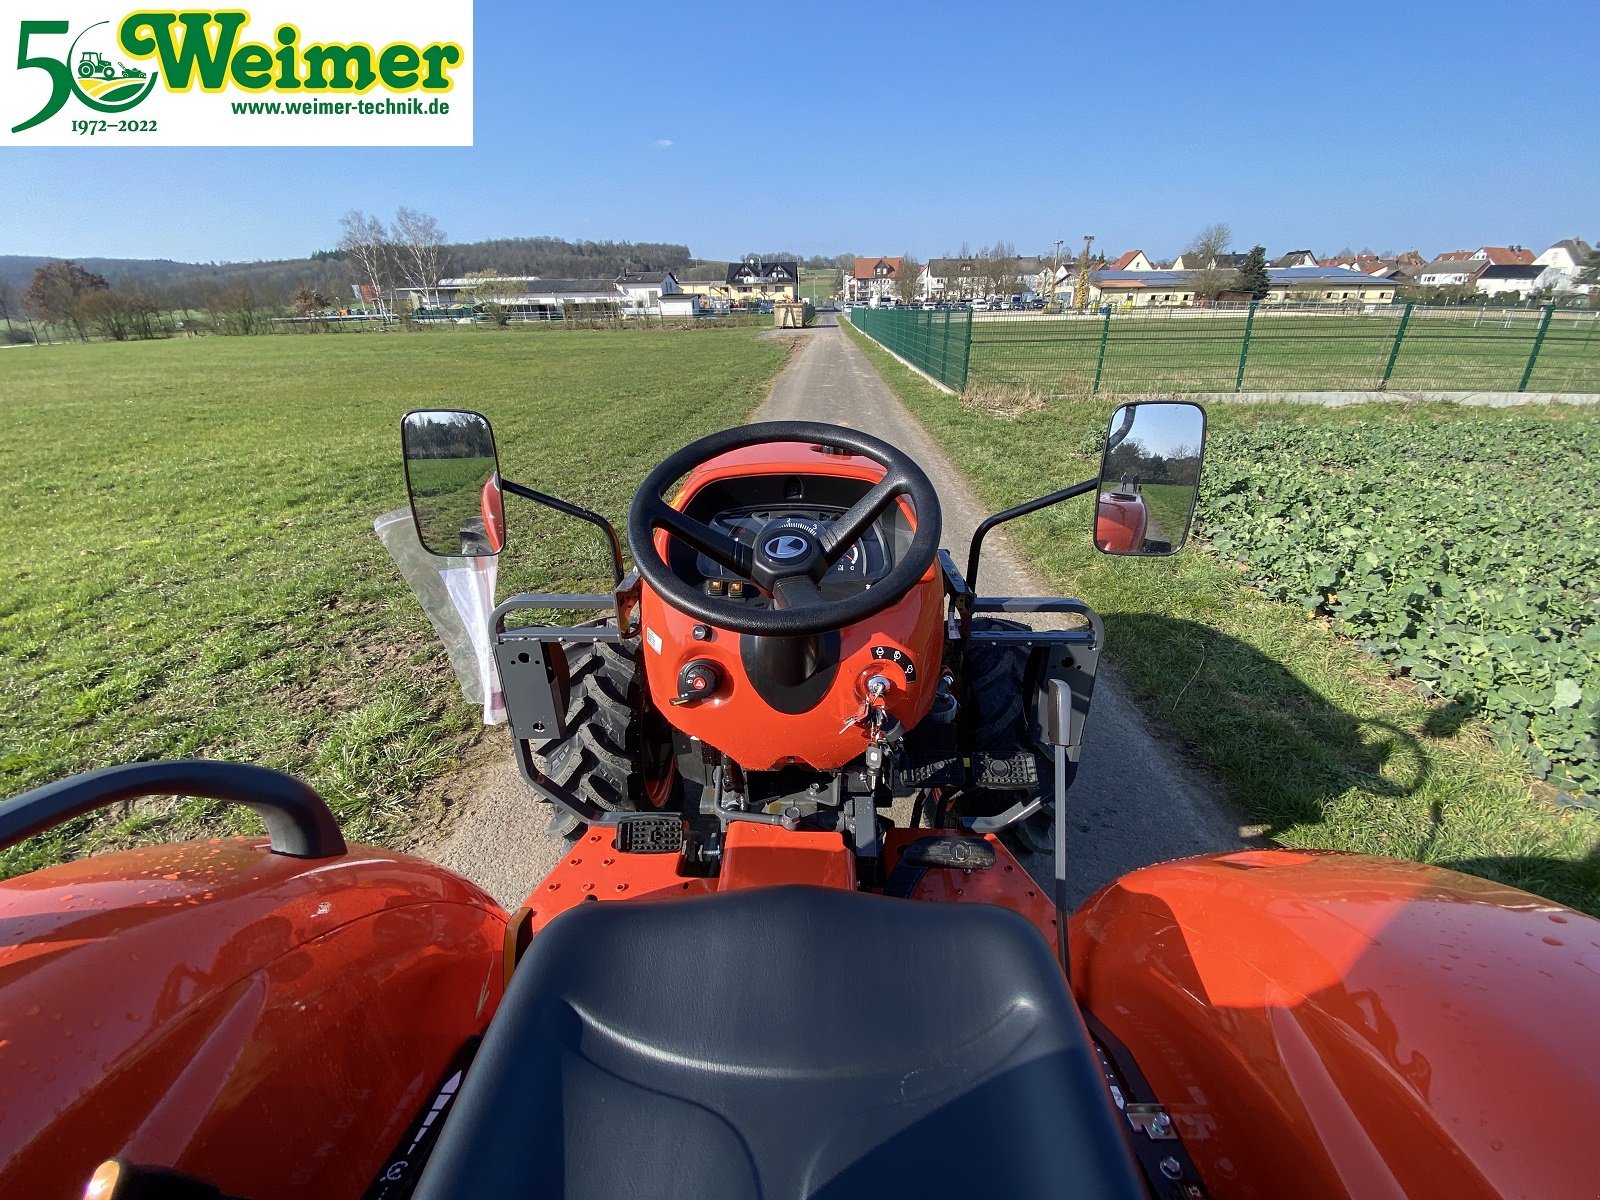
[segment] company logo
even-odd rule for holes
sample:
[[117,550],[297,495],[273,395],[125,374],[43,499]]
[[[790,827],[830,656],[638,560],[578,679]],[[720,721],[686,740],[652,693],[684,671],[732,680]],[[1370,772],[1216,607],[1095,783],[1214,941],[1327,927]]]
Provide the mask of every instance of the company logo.
[[[91,138],[127,145],[118,135],[137,134],[145,144],[234,145],[471,145],[471,7],[346,0],[334,7],[270,0],[249,12],[240,9],[108,11],[98,0],[66,0],[45,20],[0,21],[0,128],[17,144],[73,144]],[[58,19],[64,8],[81,19]]]
[[803,537],[785,534],[769,539],[765,546],[765,554],[774,560],[785,561],[799,557],[807,552],[810,543]]

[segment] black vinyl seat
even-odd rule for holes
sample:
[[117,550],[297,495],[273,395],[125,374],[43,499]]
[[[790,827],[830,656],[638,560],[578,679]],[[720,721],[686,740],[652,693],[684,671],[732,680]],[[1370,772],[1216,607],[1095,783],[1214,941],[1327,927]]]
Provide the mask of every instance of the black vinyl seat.
[[1144,1197],[1080,1015],[1048,946],[1026,919],[994,906],[928,903],[790,885],[674,901],[584,904],[557,918],[535,938],[506,993],[418,1187],[417,1200],[583,1197],[990,1197]]

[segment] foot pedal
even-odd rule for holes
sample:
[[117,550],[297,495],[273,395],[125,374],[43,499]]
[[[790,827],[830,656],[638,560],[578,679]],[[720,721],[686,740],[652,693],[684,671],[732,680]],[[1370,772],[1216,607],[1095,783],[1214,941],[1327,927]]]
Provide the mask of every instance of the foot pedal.
[[946,870],[985,871],[994,867],[996,856],[992,845],[980,838],[954,836],[930,836],[916,839],[902,849],[883,892],[885,896],[911,899],[926,870]]
[[683,843],[683,821],[678,815],[633,815],[618,822],[613,847],[620,852],[642,854],[679,853]]
[[942,869],[987,870],[995,866],[996,856],[993,847],[985,839],[955,836],[933,836],[920,838],[903,847],[899,860],[916,867]]
[[1037,760],[1031,751],[1020,748],[1009,754],[1001,754],[989,751],[977,751],[973,757],[973,770],[976,784],[980,787],[998,789],[1017,789],[1037,787],[1039,780]]

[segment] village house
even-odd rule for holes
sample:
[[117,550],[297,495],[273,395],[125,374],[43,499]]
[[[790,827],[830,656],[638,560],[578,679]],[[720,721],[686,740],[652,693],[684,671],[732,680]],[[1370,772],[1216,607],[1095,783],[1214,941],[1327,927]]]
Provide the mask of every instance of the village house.
[[1059,278],[1067,268],[1053,268],[1050,261],[1040,256],[1019,256],[1002,260],[978,257],[930,259],[918,277],[917,298],[925,300],[977,300],[996,295],[1008,296],[1023,292],[1048,297],[1054,289],[1052,277]]
[[[1393,281],[1374,278],[1349,269],[1320,267],[1268,268],[1269,290],[1261,303],[1385,304],[1394,302],[1397,286]],[[1090,302],[1092,306],[1107,304],[1122,308],[1193,306],[1201,302],[1192,289],[1193,272],[1185,270],[1128,271],[1100,270],[1090,274]],[[1248,296],[1232,292],[1221,297],[1225,302],[1247,300]]]
[[799,264],[795,261],[762,262],[758,260],[729,264],[724,282],[730,296],[734,301],[794,299],[799,298]]
[[1415,277],[1417,284],[1424,287],[1467,286],[1475,284],[1478,274],[1490,265],[1487,260],[1474,258],[1470,255],[1456,256],[1457,252],[1452,252],[1427,264],[1418,271]]
[[617,286],[626,298],[629,308],[650,313],[661,312],[660,304],[663,297],[680,292],[680,286],[673,272],[654,271],[623,274],[617,281]]
[[1557,242],[1534,259],[1535,264],[1554,270],[1570,282],[1575,282],[1594,254],[1593,248],[1580,238],[1570,238]]
[[884,298],[897,298],[901,271],[904,265],[904,257],[887,257],[869,258],[857,257],[854,261],[852,270],[845,282],[845,300],[857,303]]
[[1474,286],[1479,293],[1488,296],[1515,293],[1524,297],[1536,287],[1538,280],[1547,269],[1536,264],[1504,264],[1486,263],[1474,279]]

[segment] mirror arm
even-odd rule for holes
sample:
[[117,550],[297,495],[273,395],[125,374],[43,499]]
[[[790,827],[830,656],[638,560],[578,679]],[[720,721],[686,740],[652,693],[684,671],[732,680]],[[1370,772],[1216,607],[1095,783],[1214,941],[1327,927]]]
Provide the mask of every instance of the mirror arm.
[[1003,523],[1075,497],[1094,491],[1100,481],[1095,477],[987,517],[976,529],[971,540],[965,579],[969,592],[976,595],[980,558],[983,539],[991,529]]
[[589,522],[603,531],[607,538],[611,553],[614,581],[614,585],[620,586],[624,576],[622,549],[618,533],[608,520],[596,513],[556,497],[506,479],[502,475],[500,482],[503,490],[512,494],[535,502],[567,515]]

